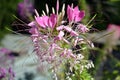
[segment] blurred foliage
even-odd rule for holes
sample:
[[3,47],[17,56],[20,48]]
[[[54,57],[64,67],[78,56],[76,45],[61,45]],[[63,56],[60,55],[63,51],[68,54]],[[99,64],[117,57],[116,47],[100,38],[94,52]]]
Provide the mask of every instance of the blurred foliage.
[[118,24],[119,25],[120,24],[119,19],[120,21],[120,15],[119,17],[120,13],[120,7],[119,3],[120,5],[120,0],[86,0],[87,3],[89,7],[90,11],[91,17],[95,14],[97,14],[97,16],[95,20],[94,19],[93,24],[94,26],[92,27],[98,28],[96,29],[102,30],[106,29],[109,23],[114,24]]
[[[95,14],[97,15],[94,20],[93,20],[91,24],[94,26],[91,26],[99,31],[103,30],[107,30],[106,29],[109,24],[115,24],[120,25],[120,0],[79,0],[79,5],[81,9],[85,9],[86,13],[87,11],[86,16],[88,17],[85,17],[84,22],[86,22],[90,20]],[[96,46],[95,50],[91,51],[92,54],[90,54],[90,59],[92,59],[93,60],[95,65],[95,69],[90,70],[90,73],[94,76],[95,80],[118,80],[120,79],[119,75],[120,77],[120,48],[118,45],[113,51],[109,51],[109,47],[112,47],[110,46],[106,46],[110,44],[105,43],[103,44],[98,44],[98,43],[94,45]]]
[[0,39],[2,39],[3,35],[9,32],[9,31],[4,28],[7,27],[11,26],[11,24],[12,24],[14,19],[13,15],[16,15],[17,11],[16,8],[17,10],[17,4],[21,1],[23,0],[0,0]]

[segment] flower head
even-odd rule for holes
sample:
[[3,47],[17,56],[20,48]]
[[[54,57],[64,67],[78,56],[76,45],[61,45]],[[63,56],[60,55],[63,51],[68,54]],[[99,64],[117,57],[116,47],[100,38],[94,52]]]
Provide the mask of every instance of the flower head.
[[[35,15],[35,20],[28,24],[32,28],[28,31],[31,33],[32,40],[34,44],[34,46],[36,53],[40,60],[38,61],[43,62],[51,63],[50,64],[52,69],[56,70],[56,67],[57,69],[61,66],[58,65],[64,65],[68,60],[70,64],[73,64],[81,66],[82,65],[75,62],[77,62],[81,63],[81,59],[82,60],[84,56],[81,53],[83,52],[83,48],[77,49],[79,50],[73,50],[78,48],[75,46],[82,46],[84,43],[89,45],[88,40],[82,37],[80,37],[82,33],[86,33],[88,30],[88,28],[80,22],[85,15],[84,11],[80,11],[77,5],[75,8],[71,7],[68,4],[67,9],[67,15],[68,21],[66,20],[64,20],[65,9],[65,5],[63,5],[62,10],[59,14],[59,4],[58,0],[57,1],[56,10],[55,12],[53,8],[52,7],[53,13],[50,14],[49,11],[47,4],[46,7],[46,14],[44,11],[42,16],[39,16],[38,12],[35,9],[36,17]],[[78,51],[80,55],[75,54],[77,53]],[[81,73],[83,68],[81,69]],[[71,67],[74,68],[74,66]],[[64,24],[65,22],[65,26]],[[54,71],[56,72],[58,71]]]

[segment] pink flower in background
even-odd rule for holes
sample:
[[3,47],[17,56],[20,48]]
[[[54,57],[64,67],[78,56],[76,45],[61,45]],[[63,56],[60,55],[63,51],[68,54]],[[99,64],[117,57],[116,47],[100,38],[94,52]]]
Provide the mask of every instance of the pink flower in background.
[[77,5],[75,8],[71,7],[68,5],[67,10],[67,15],[69,22],[74,21],[74,22],[78,22],[81,21],[81,20],[85,15],[84,11],[80,11]]
[[120,26],[118,25],[113,24],[109,24],[108,27],[107,31],[112,32],[112,35],[113,33],[112,39],[117,40],[120,38]]

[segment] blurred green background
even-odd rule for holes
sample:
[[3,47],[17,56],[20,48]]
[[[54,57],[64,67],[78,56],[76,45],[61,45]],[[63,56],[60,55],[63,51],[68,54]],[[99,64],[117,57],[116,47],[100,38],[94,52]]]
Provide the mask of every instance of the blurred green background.
[[[96,15],[95,19],[92,20],[91,24],[93,25],[92,27],[96,29],[96,30],[100,32],[101,31],[106,30],[108,25],[111,24],[113,24],[120,25],[120,0],[60,0],[60,6],[64,3],[69,4],[74,3],[74,5],[78,5],[80,9],[85,10],[86,14],[86,15],[83,21],[81,21],[85,24],[87,24],[90,19],[95,15]],[[108,48],[104,46],[108,45],[104,43],[103,44],[95,43],[95,45],[97,48],[96,50],[92,50],[90,55],[89,55],[91,60],[92,59],[95,65],[95,68],[89,71],[91,75],[95,77],[95,80],[120,80],[120,45],[116,45],[116,49],[113,49],[111,53],[110,51],[111,55],[110,53],[109,55]],[[21,17],[17,11],[18,3],[23,2],[23,0],[0,0],[0,39],[1,39],[7,34],[12,33],[12,32],[6,29],[6,27],[11,29],[11,30],[15,27],[12,25],[16,20],[16,18],[12,16],[14,15],[20,19],[21,19]],[[29,0],[34,3],[33,4],[34,8],[36,8],[41,15],[43,9],[44,11],[45,9],[45,4],[47,3],[49,7],[55,6],[56,2],[56,0]],[[30,20],[26,21],[26,19],[22,19],[22,21],[28,23],[29,21]]]

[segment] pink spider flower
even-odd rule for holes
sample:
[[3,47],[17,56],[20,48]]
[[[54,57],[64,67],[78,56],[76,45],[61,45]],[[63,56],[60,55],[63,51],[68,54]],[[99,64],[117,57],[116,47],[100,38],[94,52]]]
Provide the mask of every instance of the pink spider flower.
[[84,11],[80,11],[77,5],[75,8],[71,7],[68,5],[67,8],[67,15],[69,22],[73,22],[71,21],[76,22],[82,21],[80,20],[85,16],[85,12]]
[[[73,62],[70,62],[71,64],[74,63],[75,59],[77,62],[77,58],[82,59],[81,55],[78,55],[78,58],[76,54],[73,53],[77,51],[75,51],[71,48],[73,48],[78,44],[86,41],[83,40],[85,39],[79,38],[80,33],[85,33],[89,30],[88,29],[86,26],[79,23],[83,18],[85,15],[84,11],[80,11],[77,5],[74,9],[73,7],[68,5],[67,8],[67,15],[68,21],[64,20],[66,21],[62,20],[64,19],[64,13],[65,15],[64,8],[66,6],[63,6],[62,11],[61,13],[57,13],[59,12],[59,1],[57,0],[56,9],[56,14],[55,12],[53,8],[52,7],[53,13],[49,16],[45,15],[50,13],[47,5],[46,6],[46,13],[43,12],[43,15],[41,16],[40,17],[37,11],[35,11],[36,15],[35,17],[35,21],[32,22],[28,24],[31,28],[29,32],[33,35],[31,35],[34,45],[35,49],[37,55],[41,62],[42,61],[46,61],[51,64],[51,67],[55,67],[58,63],[60,66],[59,61],[61,62],[65,61],[62,59],[70,60],[71,58]],[[71,25],[68,23],[72,23]],[[67,32],[67,34],[64,33]],[[63,24],[65,23],[66,25]],[[73,25],[74,24],[76,25]],[[47,37],[44,37],[45,36]]]

